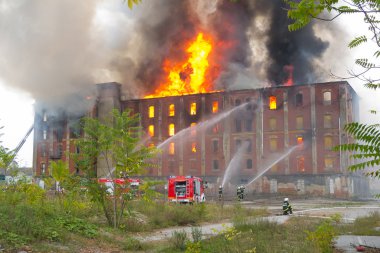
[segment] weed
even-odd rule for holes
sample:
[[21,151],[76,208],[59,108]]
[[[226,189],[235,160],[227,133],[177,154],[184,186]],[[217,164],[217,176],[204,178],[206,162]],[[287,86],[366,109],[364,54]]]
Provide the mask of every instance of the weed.
[[306,231],[307,235],[307,239],[312,242],[319,248],[321,252],[325,253],[332,252],[332,241],[336,235],[334,228],[331,224],[331,220],[324,220],[317,228],[314,232],[308,231]]
[[59,217],[56,221],[57,224],[67,229],[68,231],[78,233],[85,236],[89,238],[93,238],[98,234],[97,227],[94,225],[87,222],[82,219],[68,216],[69,217]]
[[186,243],[188,239],[186,232],[183,230],[181,231],[174,231],[172,234],[172,236],[171,241],[175,249],[184,250],[186,249]]
[[192,239],[194,243],[200,242],[202,239],[202,229],[199,227],[192,227],[191,230]]
[[146,249],[146,246],[138,240],[133,238],[128,238],[124,241],[123,245],[123,249],[127,251],[141,251]]
[[0,242],[5,246],[11,248],[9,249],[14,249],[19,248],[23,246],[29,241],[26,237],[15,234],[16,233],[1,231],[0,229]]
[[331,220],[338,224],[338,222],[339,224],[342,218],[342,214],[338,213],[336,213],[330,216]]
[[201,242],[199,241],[197,242],[188,242],[186,246],[186,251],[184,252],[189,253],[201,253]]

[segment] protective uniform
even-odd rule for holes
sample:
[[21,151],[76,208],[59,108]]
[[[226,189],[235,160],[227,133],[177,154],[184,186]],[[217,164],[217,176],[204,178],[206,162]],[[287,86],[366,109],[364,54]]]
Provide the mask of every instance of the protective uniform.
[[223,194],[223,190],[222,186],[219,186],[218,197],[219,195],[219,201],[223,200],[222,199]]
[[289,202],[289,199],[287,198],[285,198],[283,204],[283,215],[293,214],[292,213],[292,208]]

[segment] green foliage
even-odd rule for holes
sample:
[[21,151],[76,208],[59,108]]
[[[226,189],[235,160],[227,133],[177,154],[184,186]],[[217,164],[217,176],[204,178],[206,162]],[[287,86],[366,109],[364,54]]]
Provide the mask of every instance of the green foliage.
[[63,160],[60,160],[56,161],[52,161],[50,164],[50,168],[51,174],[54,180],[60,183],[64,182],[69,176],[69,171],[68,167],[65,162],[61,161]]
[[193,242],[195,242],[196,243],[201,241],[202,239],[202,229],[199,227],[192,227],[191,232]]
[[82,219],[70,216],[65,216],[67,217],[58,217],[56,220],[56,224],[68,230],[68,231],[80,234],[89,238],[93,238],[98,234],[97,227],[94,225],[89,223]]
[[[380,134],[379,125],[368,125],[355,122],[346,125],[344,130],[359,142],[355,143],[343,144],[338,146],[333,149],[339,151],[344,151],[353,152],[351,158],[355,159],[359,159],[360,162],[352,165],[347,168],[352,171],[363,170],[364,168],[376,166],[380,164]],[[375,170],[375,171],[367,173],[369,176],[378,178],[380,175],[380,170]]]
[[26,244],[28,240],[24,237],[11,232],[2,231],[0,228],[0,239],[1,237],[0,242],[2,242],[4,247],[11,248],[18,248]]
[[331,224],[331,220],[324,220],[321,225],[319,225],[315,231],[306,231],[307,235],[307,239],[315,244],[321,252],[325,253],[332,252],[332,242],[336,234],[334,227]]
[[12,163],[13,162],[16,155],[13,150],[10,150],[0,145],[0,168],[5,168],[5,173],[6,175],[9,168],[9,167]]
[[172,234],[171,240],[170,240],[172,244],[175,249],[184,250],[186,249],[186,244],[188,240],[188,238],[186,233],[183,229],[182,231],[174,231]]
[[[380,21],[377,14],[380,13],[380,5],[378,0],[352,0],[348,1],[328,0],[315,1],[313,0],[304,0],[298,1],[284,0],[289,8],[287,11],[288,17],[293,20],[293,23],[288,26],[289,30],[292,31],[298,30],[310,23],[312,19],[317,19],[327,21],[331,21],[340,16],[354,13],[363,15],[363,23],[368,25],[368,29],[371,34],[371,40],[368,39],[366,35],[362,35],[355,38],[348,44],[348,48],[355,48],[367,42],[374,42],[377,47],[380,47],[380,28],[378,25]],[[378,79],[369,77],[372,73],[376,74],[377,70],[380,66],[376,63],[370,63],[367,59],[358,59],[354,62],[365,70],[359,73],[350,72],[350,77],[344,79],[356,78],[364,82],[364,86],[371,89],[375,89],[379,88]],[[380,51],[376,50],[373,55],[377,59],[380,55]]]
[[[128,201],[132,200],[136,196],[128,191],[129,184],[117,184],[112,180],[121,175],[126,175],[130,176],[142,173],[143,169],[155,166],[148,162],[150,158],[154,156],[156,148],[139,145],[140,140],[139,138],[142,134],[142,129],[138,126],[139,118],[138,114],[132,114],[130,110],[120,112],[114,109],[108,118],[103,121],[93,118],[84,118],[83,123],[84,137],[78,140],[76,143],[80,150],[80,154],[71,154],[76,163],[77,167],[83,172],[86,179],[86,188],[90,196],[92,201],[101,205],[108,223],[116,228],[120,225]],[[105,185],[100,184],[94,179],[98,176],[95,168],[97,163],[99,168],[99,163],[105,163],[104,174],[108,174],[111,180],[112,188],[111,192]]]
[[342,218],[342,214],[340,213],[336,213],[330,216],[331,220],[335,222],[336,223],[340,223]]
[[127,252],[132,251],[145,251],[147,247],[142,243],[138,240],[133,238],[127,238],[123,243],[123,249],[127,251]]
[[186,246],[186,251],[184,252],[189,253],[199,253],[203,252],[201,250],[201,242],[199,241],[197,242],[188,242]]
[[[295,22],[288,26],[289,31],[293,31],[298,30],[310,23],[312,19],[317,17],[325,10],[331,12],[333,8],[333,4],[337,3],[337,0],[324,0],[320,1],[308,0],[295,1],[283,0],[289,6],[288,13],[288,18],[292,19]],[[343,12],[345,8],[341,10]]]
[[374,64],[370,62],[368,62],[368,59],[364,58],[360,59],[356,59],[355,62],[357,64],[364,68],[370,69],[371,68],[375,67],[375,64]]
[[366,36],[362,36],[355,38],[350,42],[348,46],[349,48],[353,48],[365,42],[367,42],[367,40]]
[[380,236],[380,231],[375,230],[375,228],[380,227],[380,213],[378,212],[373,212],[367,216],[361,217],[355,219],[354,223],[345,225],[346,226],[340,226],[338,227],[340,235],[341,234],[350,234],[359,235],[376,236]]

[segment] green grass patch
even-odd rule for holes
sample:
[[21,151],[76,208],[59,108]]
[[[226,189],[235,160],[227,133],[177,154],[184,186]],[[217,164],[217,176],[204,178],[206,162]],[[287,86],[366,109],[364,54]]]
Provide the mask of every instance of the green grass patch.
[[355,220],[354,223],[350,224],[343,224],[339,226],[337,226],[338,232],[340,234],[348,234],[359,235],[376,236],[380,236],[380,231],[375,230],[376,227],[380,227],[380,213],[378,212],[374,212],[369,215],[364,217],[360,217]]

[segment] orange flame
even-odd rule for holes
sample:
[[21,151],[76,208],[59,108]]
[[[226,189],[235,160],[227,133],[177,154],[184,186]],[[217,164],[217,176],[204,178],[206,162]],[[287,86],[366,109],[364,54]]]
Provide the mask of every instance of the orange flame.
[[294,66],[292,65],[286,65],[285,67],[284,65],[284,70],[288,73],[288,77],[284,84],[286,86],[292,86],[293,84],[293,76]]
[[207,83],[205,75],[209,65],[208,57],[213,47],[213,43],[211,39],[203,35],[203,33],[199,33],[195,41],[194,41],[185,49],[188,54],[188,58],[186,62],[173,64],[170,60],[166,60],[164,64],[164,70],[167,74],[167,80],[159,85],[153,94],[144,97],[146,98],[172,96],[190,94],[201,93],[211,91],[211,84]]

